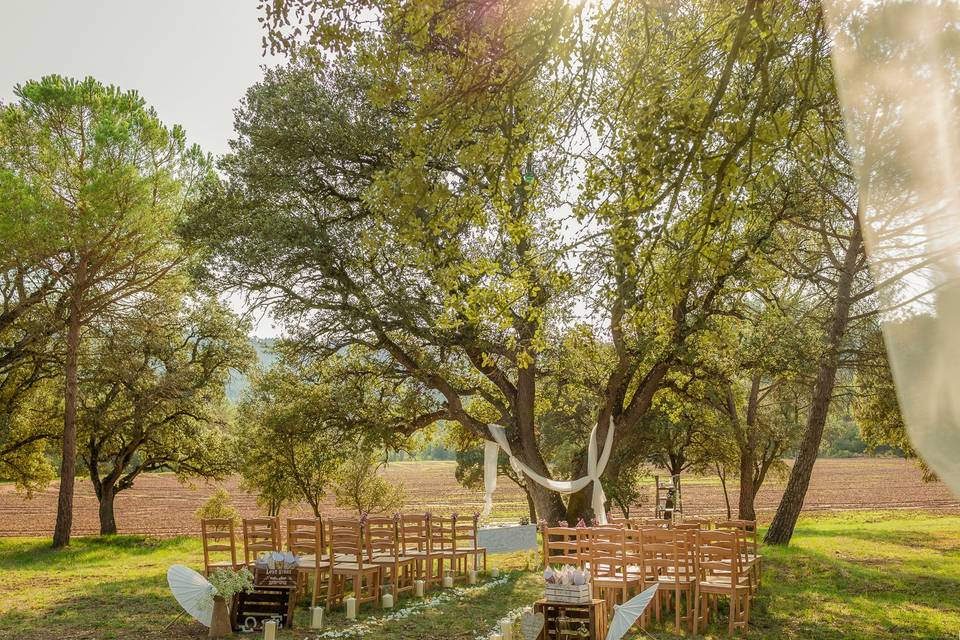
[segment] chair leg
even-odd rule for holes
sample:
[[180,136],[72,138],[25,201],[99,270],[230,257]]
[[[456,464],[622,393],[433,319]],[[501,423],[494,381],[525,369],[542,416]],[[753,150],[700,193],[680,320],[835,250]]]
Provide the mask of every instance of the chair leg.
[[675,629],[679,634],[680,628],[681,613],[680,598],[680,594],[678,586],[674,591],[675,625]]
[[737,627],[739,603],[739,596],[735,589],[731,594],[730,601],[730,608],[728,628],[728,633],[732,635]]
[[694,597],[694,605],[692,625],[692,635],[696,636],[697,634],[699,618],[700,602],[700,596],[701,596],[698,585],[695,590]]

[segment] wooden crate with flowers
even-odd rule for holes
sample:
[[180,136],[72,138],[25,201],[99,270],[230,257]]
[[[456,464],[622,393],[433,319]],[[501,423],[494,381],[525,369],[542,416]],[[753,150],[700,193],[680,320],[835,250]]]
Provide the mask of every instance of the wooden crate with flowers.
[[545,586],[544,601],[567,604],[584,604],[592,601],[592,586],[590,582],[590,572],[567,565],[559,569],[547,568],[544,572]]

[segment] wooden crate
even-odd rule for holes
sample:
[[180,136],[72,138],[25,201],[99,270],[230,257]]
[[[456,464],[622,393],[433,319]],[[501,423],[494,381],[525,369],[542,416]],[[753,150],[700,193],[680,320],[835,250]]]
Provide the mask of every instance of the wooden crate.
[[[589,603],[581,604],[570,604],[551,602],[544,600],[540,600],[535,603],[535,611],[542,612],[545,620],[544,627],[537,640],[580,640],[581,636],[575,635],[581,621],[588,632],[590,640],[604,640],[607,634],[608,626],[606,601],[598,599],[592,599]],[[558,619],[564,616],[572,621],[573,633],[568,635],[562,634],[563,629],[558,628]]]
[[589,583],[582,585],[564,585],[547,583],[545,586],[544,600],[549,602],[571,604],[585,604],[592,601],[592,585]]
[[277,587],[255,586],[252,592],[237,594],[232,611],[232,620],[234,631],[244,630],[262,629],[264,621],[277,618],[282,629],[292,629],[294,623],[295,587]]

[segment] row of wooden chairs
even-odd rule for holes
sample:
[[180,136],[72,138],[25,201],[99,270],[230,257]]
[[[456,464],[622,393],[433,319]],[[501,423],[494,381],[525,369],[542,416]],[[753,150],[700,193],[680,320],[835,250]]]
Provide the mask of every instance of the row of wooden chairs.
[[[423,580],[427,588],[442,582],[445,575],[451,575],[455,582],[466,579],[471,557],[474,570],[487,569],[487,551],[477,544],[478,529],[474,519],[466,521],[451,517],[420,515],[403,515],[395,517],[367,517],[362,520],[346,518],[289,518],[286,522],[286,548],[298,556],[298,565],[303,578],[313,575],[312,606],[316,605],[320,592],[325,589],[327,606],[342,603],[348,581],[359,605],[365,602],[380,602],[381,585],[389,584],[396,595],[415,589],[415,580]],[[242,520],[243,562],[238,564],[235,525],[231,519],[203,519],[201,523],[205,571],[208,575],[217,568],[251,566],[261,552],[282,550],[280,518],[249,518]],[[211,556],[214,552],[229,552],[230,561],[214,561]]]
[[[616,523],[600,527],[555,527],[542,530],[545,566],[573,565],[590,571],[595,598],[606,599],[610,605],[621,603],[655,583],[659,585],[658,596],[652,611],[659,621],[663,608],[674,611],[676,629],[680,629],[684,622],[695,633],[698,626],[707,625],[711,607],[716,614],[718,597],[729,597],[731,603],[729,625],[730,631],[748,625],[751,599],[759,584],[759,558],[755,545],[756,524],[743,521],[734,526],[732,522],[717,523],[722,527],[714,530],[683,527],[664,527],[628,528]],[[648,616],[640,621],[645,625]]]

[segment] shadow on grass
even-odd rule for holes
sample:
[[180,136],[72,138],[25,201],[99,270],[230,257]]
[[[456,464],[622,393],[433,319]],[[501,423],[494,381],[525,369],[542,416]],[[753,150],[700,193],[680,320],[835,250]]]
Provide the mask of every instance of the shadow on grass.
[[[177,620],[180,607],[170,594],[164,574],[156,574],[135,578],[104,580],[84,585],[83,592],[67,593],[65,589],[62,597],[47,606],[29,611],[10,610],[0,614],[0,637],[16,640],[50,640],[64,638],[92,638],[102,639],[136,638],[145,639],[206,637],[206,629],[185,615]],[[58,589],[52,583],[50,589]]]

